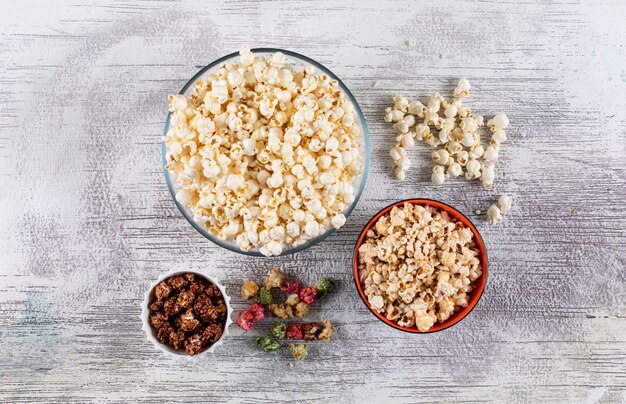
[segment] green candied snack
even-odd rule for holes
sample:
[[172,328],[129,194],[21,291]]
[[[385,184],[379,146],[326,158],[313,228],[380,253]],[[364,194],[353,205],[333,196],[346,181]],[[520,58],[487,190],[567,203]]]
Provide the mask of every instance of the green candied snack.
[[272,304],[273,299],[271,291],[263,287],[261,287],[259,291],[258,296],[256,296],[255,301],[261,304],[266,305]]
[[258,347],[264,351],[266,352],[275,351],[279,349],[279,344],[277,340],[273,338],[265,336],[261,337],[259,337],[256,342]]
[[289,346],[288,344],[288,349],[292,354],[296,360],[303,360],[307,357],[308,353],[308,349],[306,345],[304,344],[290,344]]
[[331,279],[327,278],[322,278],[320,279],[319,279],[316,285],[316,287],[319,293],[322,294],[328,293],[333,287],[334,283]]
[[279,323],[272,325],[270,328],[270,332],[271,336],[277,339],[283,339],[285,336],[286,329],[286,325],[283,323]]

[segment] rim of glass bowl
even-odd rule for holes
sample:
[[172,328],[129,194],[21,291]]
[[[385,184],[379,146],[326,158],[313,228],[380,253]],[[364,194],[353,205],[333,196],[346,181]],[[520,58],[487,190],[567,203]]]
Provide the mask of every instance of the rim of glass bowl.
[[[276,48],[255,48],[250,51],[256,54],[280,52],[290,57],[305,63],[311,64],[338,82],[341,89],[352,103],[359,118],[363,133],[365,153],[365,162],[360,186],[353,202],[343,214],[348,218],[358,203],[365,187],[369,171],[370,159],[370,144],[367,123],[358,103],[353,95],[344,83],[330,70],[315,60],[295,52]],[[162,140],[162,166],[168,189],[175,204],[185,219],[205,238],[223,248],[243,255],[265,257],[259,250],[245,251],[237,248],[236,244],[221,240],[211,235],[195,221],[182,204],[177,202],[175,188],[169,172],[165,167],[167,163],[166,158],[166,147],[165,140]],[[186,83],[179,93],[183,94],[211,69],[227,61],[240,56],[238,51],[219,58],[201,69]],[[302,251],[319,243],[334,233],[336,229],[332,227],[323,234],[301,245],[284,250],[279,256],[289,255]],[[169,129],[171,112],[168,112],[163,134],[165,138]]]

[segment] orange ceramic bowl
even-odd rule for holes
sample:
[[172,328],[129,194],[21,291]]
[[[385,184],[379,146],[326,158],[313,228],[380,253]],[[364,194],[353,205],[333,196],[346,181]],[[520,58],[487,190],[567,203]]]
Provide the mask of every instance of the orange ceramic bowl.
[[[385,208],[375,215],[367,224],[362,231],[359,237],[355,247],[353,259],[353,269],[356,286],[361,298],[370,311],[379,319],[388,325],[399,330],[412,333],[430,333],[440,331],[453,326],[467,316],[477,304],[481,297],[486,283],[487,277],[488,259],[484,243],[479,233],[470,220],[457,210],[448,205],[437,201],[425,199],[410,199],[397,202]],[[452,315],[449,319],[442,323],[435,323],[428,331],[419,331],[417,327],[407,327],[398,325],[396,322],[386,319],[385,316],[372,309],[364,293],[363,288],[359,279],[358,262],[359,258],[358,251],[364,240],[367,232],[377,221],[381,216],[387,213],[394,207],[403,205],[405,203],[410,203],[414,205],[431,206],[441,211],[445,211],[453,218],[462,223],[472,231],[479,253],[482,269],[482,273],[480,277],[475,280],[473,284],[475,288],[469,295],[469,302],[468,306],[460,309]]]

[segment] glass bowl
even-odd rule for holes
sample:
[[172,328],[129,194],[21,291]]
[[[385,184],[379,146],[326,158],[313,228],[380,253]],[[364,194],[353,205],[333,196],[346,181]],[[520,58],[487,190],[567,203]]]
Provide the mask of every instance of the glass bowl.
[[[369,134],[365,118],[355,98],[346,86],[335,74],[318,62],[307,57],[291,51],[274,48],[256,48],[250,50],[254,54],[268,57],[277,52],[283,53],[286,57],[286,64],[301,66],[311,65],[336,81],[344,94],[353,105],[358,118],[356,122],[362,129],[363,135],[360,141],[361,156],[364,164],[363,172],[353,180],[353,187],[357,190],[354,201],[350,205],[343,213],[348,218],[358,202],[364,189],[369,170],[370,156]],[[264,257],[257,248],[247,251],[241,250],[233,240],[221,240],[211,234],[199,223],[194,220],[194,216],[189,207],[177,201],[175,196],[178,189],[169,171],[165,167],[167,163],[166,158],[167,151],[165,141],[162,141],[162,165],[167,185],[174,202],[186,220],[201,234],[207,239],[220,246],[234,252],[246,255]],[[217,59],[197,72],[183,87],[179,93],[185,95],[192,91],[195,82],[218,70],[222,64],[238,61],[239,57],[239,51]],[[302,251],[315,245],[334,233],[336,229],[332,227],[324,233],[300,245],[286,247],[279,256],[291,254]],[[163,134],[164,138],[169,130],[171,113],[168,113]]]

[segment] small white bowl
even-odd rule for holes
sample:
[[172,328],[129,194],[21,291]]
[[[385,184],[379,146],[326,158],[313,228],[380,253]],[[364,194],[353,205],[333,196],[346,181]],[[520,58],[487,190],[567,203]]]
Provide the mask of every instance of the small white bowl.
[[[142,321],[142,328],[146,334],[148,341],[152,342],[156,349],[160,350],[169,356],[173,356],[178,358],[185,357],[194,359],[205,356],[209,353],[214,352],[217,347],[222,344],[223,339],[229,334],[229,326],[233,323],[231,316],[233,310],[230,304],[230,298],[226,293],[224,286],[220,284],[218,280],[195,270],[187,270],[183,271],[174,271],[161,275],[158,280],[152,283],[146,293],[142,305],[141,319]],[[226,320],[223,332],[219,339],[208,348],[205,349],[197,354],[192,356],[187,354],[184,350],[177,351],[167,345],[160,343],[156,338],[156,329],[150,325],[149,320],[150,311],[148,306],[150,301],[153,296],[155,286],[162,281],[172,276],[185,274],[186,273],[193,273],[216,285],[222,294],[227,308],[227,313]]]

